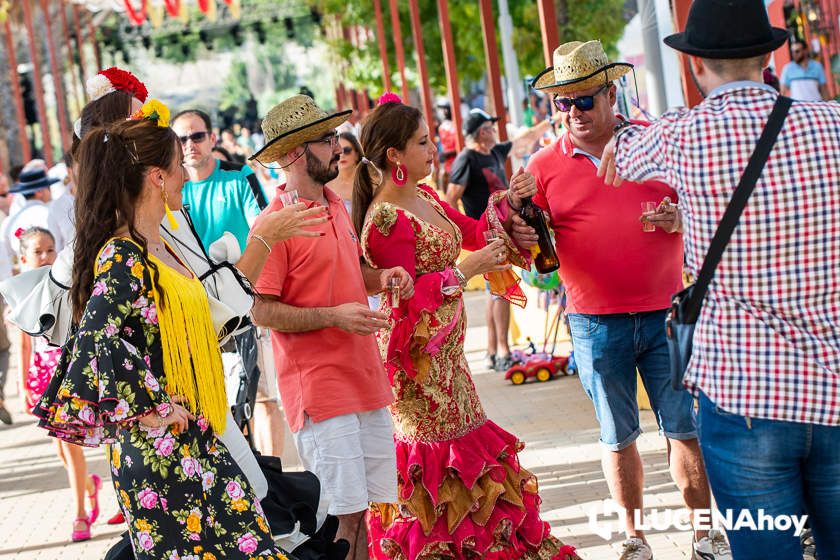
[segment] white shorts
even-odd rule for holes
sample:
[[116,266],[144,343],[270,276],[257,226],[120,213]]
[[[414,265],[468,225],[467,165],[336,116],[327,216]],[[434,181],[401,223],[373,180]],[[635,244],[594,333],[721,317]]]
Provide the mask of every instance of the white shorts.
[[397,503],[397,479],[395,449],[392,420],[387,407],[369,412],[341,415],[314,424],[307,414],[303,427],[293,435],[304,468],[316,474],[330,502],[329,513],[333,515],[345,515],[365,511],[370,502]]

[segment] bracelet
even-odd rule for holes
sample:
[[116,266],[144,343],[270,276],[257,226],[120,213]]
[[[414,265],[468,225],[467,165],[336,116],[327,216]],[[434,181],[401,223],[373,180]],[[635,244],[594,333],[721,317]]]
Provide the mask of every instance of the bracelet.
[[462,289],[465,289],[467,285],[467,280],[461,270],[456,266],[452,268],[452,270],[458,282]]
[[522,208],[521,206],[517,208],[513,203],[512,201],[511,192],[509,189],[506,195],[508,204],[513,211],[519,212]]
[[617,135],[621,130],[625,128],[633,125],[633,123],[626,119],[622,119],[613,129],[614,136],[615,135]]
[[264,245],[268,252],[270,255],[272,251],[271,247],[265,239],[261,236],[256,234],[251,234],[250,238],[259,240]]

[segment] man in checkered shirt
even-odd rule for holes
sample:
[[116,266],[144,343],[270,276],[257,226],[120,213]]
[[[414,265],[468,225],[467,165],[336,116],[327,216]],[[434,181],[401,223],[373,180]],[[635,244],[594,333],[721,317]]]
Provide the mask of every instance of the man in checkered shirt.
[[[808,514],[820,558],[840,558],[840,270],[840,104],[795,101],[723,257],[705,299],[695,332],[693,353],[685,382],[699,399],[698,424],[702,453],[719,511],[749,509],[757,520],[761,509],[767,516]],[[688,269],[697,274],[716,229],[779,94],[761,82],[770,52],[787,41],[787,31],[770,27],[762,0],[695,0],[685,32],[667,37],[665,43],[690,56],[693,78],[706,99],[693,109],[670,112],[647,128],[632,126],[620,129],[605,150],[599,172],[609,184],[658,178],[677,189],[684,223],[684,240]],[[794,530],[740,530],[728,532],[735,559],[803,558]]]

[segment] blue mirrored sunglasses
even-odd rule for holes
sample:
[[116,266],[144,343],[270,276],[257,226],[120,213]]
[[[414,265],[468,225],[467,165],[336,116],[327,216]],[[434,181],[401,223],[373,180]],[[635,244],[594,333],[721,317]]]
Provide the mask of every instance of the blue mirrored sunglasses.
[[574,98],[563,98],[555,96],[553,100],[555,107],[562,112],[569,112],[573,104],[578,110],[585,111],[589,111],[594,107],[595,101],[595,97],[610,87],[606,84],[592,95],[582,96]]

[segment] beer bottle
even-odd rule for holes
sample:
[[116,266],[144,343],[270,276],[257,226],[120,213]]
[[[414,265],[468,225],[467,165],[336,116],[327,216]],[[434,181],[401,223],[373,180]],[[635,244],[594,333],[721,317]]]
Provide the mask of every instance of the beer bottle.
[[559,263],[548,227],[541,210],[534,204],[530,198],[526,198],[522,200],[522,206],[519,212],[520,216],[529,226],[535,230],[538,236],[538,243],[530,248],[535,267],[540,274],[547,274],[556,270],[559,268]]

